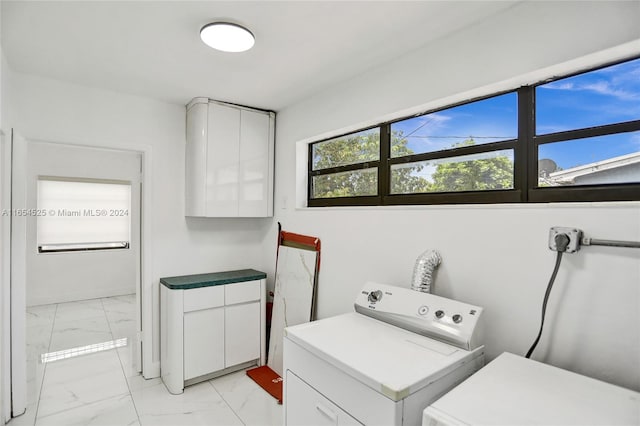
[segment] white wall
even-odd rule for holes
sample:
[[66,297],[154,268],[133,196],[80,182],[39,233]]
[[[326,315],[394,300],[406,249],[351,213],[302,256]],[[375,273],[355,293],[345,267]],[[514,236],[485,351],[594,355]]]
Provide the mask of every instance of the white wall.
[[74,301],[136,293],[137,266],[139,246],[140,155],[133,152],[87,148],[42,142],[28,142],[27,187],[27,208],[37,210],[37,186],[38,176],[73,177],[127,181],[131,183],[131,236],[129,249],[97,251],[49,253],[37,253],[37,216],[27,216],[26,291],[27,306]]
[[3,213],[10,208],[10,142],[0,125],[0,208],[2,212],[0,218],[0,425],[4,422],[9,414],[5,407],[9,394],[8,382],[10,363],[9,355],[10,347],[10,291],[9,287],[10,271],[9,267],[10,263],[10,243],[9,239],[10,231],[10,217]]
[[153,312],[154,360],[158,362],[159,350],[158,286],[160,277],[201,273],[215,271],[259,267],[263,236],[271,220],[233,219],[206,219],[184,218],[184,202],[185,108],[181,105],[172,105],[143,98],[83,87],[23,74],[13,73],[11,105],[15,116],[14,125],[26,139],[117,148],[139,149],[149,146],[152,159],[152,205],[144,207],[152,211],[151,247],[142,248],[151,251],[152,261]]
[[[5,371],[9,366],[8,358],[9,346],[5,339],[10,335],[9,322],[10,306],[9,279],[8,266],[10,262],[9,253],[9,217],[5,216],[0,216],[0,328],[0,424],[5,423],[5,402],[6,384],[4,381],[6,378]],[[9,183],[7,166],[11,166],[8,157],[8,142],[2,132],[0,126],[0,210],[3,212],[9,207],[7,202],[9,198]]]
[[[640,54],[640,2],[532,2],[517,5],[499,16],[441,40],[279,112],[276,140],[276,183],[275,216],[285,230],[317,236],[322,239],[322,258],[318,295],[318,314],[320,318],[350,311],[356,294],[365,281],[372,280],[408,287],[415,258],[428,247],[438,249],[444,258],[435,285],[435,293],[485,307],[488,330],[486,345],[489,360],[504,351],[524,354],[537,334],[543,297],[556,255],[546,247],[550,226],[576,226],[595,238],[640,240],[640,203],[620,203],[350,208],[303,208],[305,195],[306,143],[385,120],[509,88],[581,67]],[[545,332],[533,358],[640,391],[640,250],[614,248],[586,247],[577,254],[566,255],[551,296]],[[275,223],[265,237],[263,268],[272,276],[276,250]]]
[[[10,414],[6,408],[9,395],[9,380],[8,382],[10,364],[9,357],[9,337],[10,333],[9,324],[10,307],[9,294],[9,275],[7,267],[9,263],[9,246],[8,238],[10,221],[8,216],[0,216],[0,326],[0,424],[4,423]],[[0,209],[7,209],[9,182],[7,171],[8,162],[6,157],[7,131],[7,125],[8,121],[5,117],[8,111],[5,105],[8,93],[8,74],[5,70],[6,62],[0,40]],[[0,9],[0,23],[1,21],[1,7]]]

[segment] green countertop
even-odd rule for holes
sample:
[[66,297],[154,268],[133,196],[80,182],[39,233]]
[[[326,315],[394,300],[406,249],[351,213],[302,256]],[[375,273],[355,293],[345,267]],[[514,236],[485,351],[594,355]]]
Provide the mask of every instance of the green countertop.
[[170,289],[175,290],[181,290],[220,285],[264,279],[266,278],[266,273],[251,269],[237,270],[211,273],[161,278],[160,283]]

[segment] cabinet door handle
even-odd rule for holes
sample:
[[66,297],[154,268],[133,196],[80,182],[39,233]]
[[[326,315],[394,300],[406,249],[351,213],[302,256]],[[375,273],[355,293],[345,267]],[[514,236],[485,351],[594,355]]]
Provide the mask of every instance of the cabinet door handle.
[[338,415],[328,408],[324,407],[322,404],[318,403],[317,402],[316,407],[316,408],[319,412],[330,420],[331,420],[334,425],[338,425],[337,424]]

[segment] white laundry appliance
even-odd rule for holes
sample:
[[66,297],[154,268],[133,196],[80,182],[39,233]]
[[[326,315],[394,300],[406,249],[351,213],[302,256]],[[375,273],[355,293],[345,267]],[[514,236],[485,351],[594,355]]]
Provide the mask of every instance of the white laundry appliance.
[[503,353],[481,370],[424,410],[423,426],[467,425],[640,425],[640,393],[620,387],[509,353]]
[[296,426],[311,425],[420,425],[424,408],[475,372],[484,365],[484,348],[481,344],[482,308],[430,294],[403,288],[368,282],[356,298],[354,312],[286,328],[284,342],[284,425]]

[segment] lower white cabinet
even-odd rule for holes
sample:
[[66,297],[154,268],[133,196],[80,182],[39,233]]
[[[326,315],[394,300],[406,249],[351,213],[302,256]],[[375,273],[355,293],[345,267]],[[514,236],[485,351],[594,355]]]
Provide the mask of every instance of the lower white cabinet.
[[[184,313],[184,381],[216,371],[222,370],[228,366],[225,361],[225,355],[226,345],[221,344],[225,339],[225,308],[221,307]],[[251,345],[259,348],[259,336]],[[255,323],[250,328],[258,329]],[[251,359],[259,358],[259,355]]]
[[260,357],[260,329],[254,325],[260,323],[260,304],[257,302],[244,304],[234,305],[225,307],[224,312],[224,366],[225,368],[240,364],[256,359]]
[[[265,331],[266,291],[266,274],[252,270],[242,270],[192,276],[165,278],[161,279],[161,376],[169,391],[174,394],[182,393],[185,386],[254,365],[265,365],[266,339]],[[246,280],[236,282],[232,280]]]

